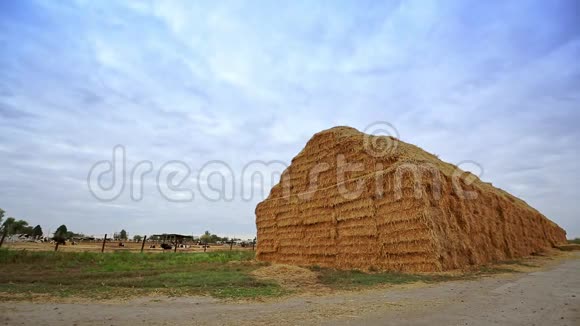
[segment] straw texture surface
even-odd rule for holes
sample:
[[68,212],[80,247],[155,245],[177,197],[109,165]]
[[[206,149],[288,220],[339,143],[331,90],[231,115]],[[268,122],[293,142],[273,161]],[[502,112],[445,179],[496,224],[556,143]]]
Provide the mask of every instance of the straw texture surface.
[[[372,269],[411,272],[429,272],[457,269],[530,255],[566,242],[565,231],[523,201],[499,189],[415,146],[390,137],[368,135],[349,127],[337,127],[315,134],[282,175],[281,182],[272,189],[269,197],[256,207],[256,220],[258,236],[257,260],[296,265],[314,265],[344,269]],[[374,147],[369,152],[369,143]]]

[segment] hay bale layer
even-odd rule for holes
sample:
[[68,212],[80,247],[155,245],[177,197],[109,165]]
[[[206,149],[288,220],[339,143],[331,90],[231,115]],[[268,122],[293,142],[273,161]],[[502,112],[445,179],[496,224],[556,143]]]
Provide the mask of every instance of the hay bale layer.
[[566,243],[565,231],[523,201],[432,155],[415,146],[390,137],[367,135],[349,127],[337,127],[316,134],[282,174],[281,182],[272,189],[268,198],[256,207],[256,220],[258,235],[257,260],[298,265],[315,265],[345,269],[374,269],[410,272],[428,272],[449,270],[525,256]]

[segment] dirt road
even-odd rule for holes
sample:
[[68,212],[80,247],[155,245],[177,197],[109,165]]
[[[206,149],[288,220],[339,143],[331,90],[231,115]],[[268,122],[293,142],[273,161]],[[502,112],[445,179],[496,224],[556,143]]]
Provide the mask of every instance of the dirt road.
[[144,298],[122,303],[89,303],[79,304],[12,302],[0,303],[0,324],[5,325],[176,325],[353,325],[541,325],[580,325],[580,254],[576,254],[575,258],[564,260],[548,269],[536,272],[486,278],[473,281],[457,281],[432,285],[413,286],[320,296],[312,295],[288,298],[262,303],[229,303],[207,298]]

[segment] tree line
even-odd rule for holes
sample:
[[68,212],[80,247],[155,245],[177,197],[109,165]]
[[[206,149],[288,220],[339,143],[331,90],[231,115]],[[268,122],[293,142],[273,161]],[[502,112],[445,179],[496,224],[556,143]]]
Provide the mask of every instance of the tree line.
[[[18,234],[24,235],[38,239],[43,236],[43,231],[40,225],[33,227],[26,221],[22,219],[17,219],[13,217],[9,217],[4,220],[5,212],[4,210],[0,208],[0,237],[3,233],[7,236]],[[85,236],[81,233],[75,233],[71,231],[63,224],[57,228],[53,235],[52,239],[57,242],[64,244],[66,240],[69,240],[73,238],[84,238]],[[206,230],[205,233],[199,237],[200,242],[205,243],[214,243],[221,242],[225,243],[231,240],[227,237],[221,237]],[[113,236],[113,240],[128,240],[129,236],[126,230],[123,229],[119,232],[115,232]],[[134,241],[142,241],[142,236],[136,234],[133,238]],[[149,240],[162,240],[162,236],[151,236]],[[236,239],[230,239],[235,241]]]
[[[203,243],[215,243],[220,242],[225,243],[230,241],[231,240],[240,240],[238,239],[231,239],[227,237],[221,237],[215,234],[213,234],[209,231],[205,231],[200,237],[199,235],[199,241]],[[151,240],[164,240],[166,236],[166,234],[163,234],[159,235],[154,235],[149,237],[148,239]],[[132,238],[136,241],[139,241],[143,238],[140,236],[135,236]]]
[[205,231],[205,233],[204,234],[200,236],[200,241],[203,243],[209,243],[224,242],[228,242],[230,239],[227,237],[219,237],[218,235],[210,233],[209,231]]
[[[33,227],[25,220],[12,217],[8,217],[4,219],[6,212],[0,208],[0,236],[23,235],[37,239],[43,238],[44,233],[41,226],[37,225]],[[84,234],[75,233],[67,229],[66,225],[60,225],[53,235],[52,239],[60,243],[63,243],[67,240],[76,237],[84,237]]]
[[32,226],[26,221],[21,219],[17,219],[13,217],[9,217],[4,220],[5,212],[4,210],[0,208],[0,234],[4,234],[8,236],[16,234],[23,234],[30,237],[40,238],[43,234],[43,231],[40,225]]

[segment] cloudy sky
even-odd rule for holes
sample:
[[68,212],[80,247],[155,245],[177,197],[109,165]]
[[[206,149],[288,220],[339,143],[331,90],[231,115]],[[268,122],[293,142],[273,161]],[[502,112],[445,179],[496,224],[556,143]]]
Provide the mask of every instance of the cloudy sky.
[[[193,190],[193,200],[185,202],[168,201],[155,186],[155,173],[168,161],[186,162],[193,179],[207,162],[220,161],[228,165],[237,177],[247,163],[257,160],[290,162],[314,132],[342,124],[363,130],[377,120],[392,123],[403,141],[414,143],[451,163],[473,160],[485,169],[482,178],[520,197],[565,228],[570,237],[580,236],[579,175],[580,143],[580,6],[577,1],[535,1],[384,1],[273,2],[149,1],[0,1],[0,206],[11,215],[53,231],[64,222],[71,230],[96,235],[125,229],[132,235],[159,232],[200,233],[207,229],[224,235],[251,236],[254,232],[254,205],[265,196],[259,193],[245,200],[237,189],[230,200],[209,200]],[[89,171],[98,161],[111,160],[114,146],[123,145],[128,172],[140,161],[149,161],[154,171],[143,179],[143,199],[132,201],[128,185],[116,200],[103,202],[94,197],[86,184]],[[199,186],[200,180],[188,180],[184,185]]]

